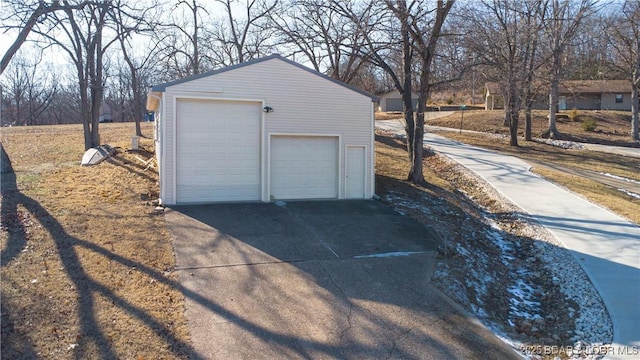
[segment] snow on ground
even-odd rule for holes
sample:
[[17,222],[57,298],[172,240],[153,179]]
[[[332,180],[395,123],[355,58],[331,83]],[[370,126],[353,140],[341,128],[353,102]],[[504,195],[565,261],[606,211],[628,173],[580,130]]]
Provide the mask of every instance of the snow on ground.
[[353,256],[354,259],[371,258],[382,258],[393,257],[408,256],[418,254],[423,254],[426,252],[424,251],[414,252],[410,252],[404,251],[406,252],[393,252],[381,253],[366,255]]
[[[505,267],[496,270],[491,258],[492,254],[481,252],[462,241],[455,244],[454,253],[463,259],[466,275],[463,281],[457,281],[452,274],[453,270],[440,261],[436,266],[433,276],[434,281],[445,284],[449,287],[445,292],[457,302],[468,308],[489,328],[500,338],[521,354],[531,347],[517,338],[501,324],[495,320],[495,312],[501,310],[491,308],[492,304],[485,303],[494,293],[490,288],[495,288],[497,282],[506,278],[511,280],[509,284],[505,284],[509,313],[506,321],[511,330],[525,326],[532,332],[543,331],[542,327],[545,323],[538,298],[546,290],[530,281],[540,275],[531,272],[518,258],[517,242],[503,237],[504,232],[494,220],[494,215],[486,211],[484,221],[486,227],[484,231],[473,236],[473,241],[479,241],[477,235],[481,235],[499,250],[499,260]],[[577,303],[576,308],[568,307],[568,318],[575,320],[575,329],[572,333],[571,342],[567,347],[574,350],[568,354],[570,359],[600,359],[600,356],[577,350],[581,348],[589,349],[607,344],[612,340],[612,325],[602,301],[583,271],[567,250],[549,241],[548,235],[540,234],[540,229],[528,229],[529,233],[539,233],[534,250],[540,256],[533,255],[526,259],[525,263],[540,259],[551,273],[553,284],[559,285],[566,298]],[[397,211],[405,215],[402,209],[411,209],[420,211],[426,214],[435,215],[433,207],[421,203],[421,199],[414,199],[400,193],[392,192],[383,197],[384,201],[393,205]],[[540,352],[534,351],[525,354],[524,359],[541,359]],[[496,276],[495,271],[509,271],[507,275]],[[561,351],[550,347],[549,351]]]
[[627,190],[625,189],[618,188],[617,190],[622,192],[628,195],[637,199],[640,199],[640,194],[635,193]]
[[608,173],[599,172],[599,174],[619,180],[620,180],[637,184],[640,184],[640,181],[623,177],[622,177]]
[[[446,293],[455,301],[469,309],[502,340],[520,353],[529,346],[516,335],[525,323],[529,331],[544,333],[544,321],[555,322],[548,315],[543,319],[539,297],[546,292],[548,286],[540,282],[541,275],[522,262],[522,252],[518,242],[502,236],[509,231],[502,229],[489,209],[483,209],[486,228],[479,232],[471,232],[472,241],[477,241],[481,237],[489,241],[492,247],[498,249],[498,259],[504,266],[500,271],[508,269],[509,274],[495,274],[495,251],[479,252],[476,244],[459,241],[452,248],[445,251],[463,259],[464,280],[457,281],[455,273],[461,271],[439,261],[434,270],[433,282],[447,286]],[[569,250],[565,248],[543,228],[535,223],[518,208],[499,196],[488,184],[469,173],[480,187],[502,201],[512,212],[518,222],[522,223],[521,235],[534,240],[532,249],[525,249],[530,255],[524,262],[538,262],[550,275],[549,283],[560,289],[559,297],[564,297],[566,302],[576,304],[563,309],[559,317],[574,326],[561,337],[554,333],[552,341],[557,343],[570,337],[570,343],[565,346],[573,352],[561,352],[571,359],[600,359],[599,354],[589,354],[588,350],[611,342],[613,334],[612,324],[602,300],[592,284]],[[408,198],[405,194],[391,192],[383,200],[394,205],[397,211],[404,215],[409,211],[418,211],[439,222],[439,217],[452,215],[434,199],[427,205],[419,199]],[[496,313],[495,304],[487,304],[485,300],[495,296],[496,288],[495,282],[509,279],[503,299],[508,305],[508,318],[503,322],[499,319],[502,315]],[[399,122],[376,122],[376,127],[402,135],[404,130]],[[525,354],[526,359],[542,359],[539,352]],[[461,194],[473,200],[473,195],[460,190]],[[556,146],[571,147],[576,145],[555,143]],[[636,180],[624,179],[632,182]]]

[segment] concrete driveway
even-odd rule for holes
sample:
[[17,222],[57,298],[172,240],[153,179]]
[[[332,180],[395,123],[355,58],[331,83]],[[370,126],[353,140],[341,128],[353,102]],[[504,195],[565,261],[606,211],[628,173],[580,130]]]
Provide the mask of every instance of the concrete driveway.
[[192,343],[198,353],[193,357],[206,359],[387,358],[420,359],[456,359],[469,358],[518,359],[517,355],[490,332],[459,311],[428,283],[435,259],[436,239],[431,231],[412,219],[400,215],[377,201],[324,201],[320,202],[292,202],[282,206],[272,204],[234,204],[176,207],[166,212],[166,219],[173,238],[180,280],[185,289],[186,311]]

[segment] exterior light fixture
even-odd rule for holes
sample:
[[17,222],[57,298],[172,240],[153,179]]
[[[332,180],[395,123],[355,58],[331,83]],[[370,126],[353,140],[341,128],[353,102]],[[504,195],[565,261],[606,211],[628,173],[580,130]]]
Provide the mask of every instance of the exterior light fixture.
[[274,112],[274,109],[273,108],[269,106],[265,106],[263,109],[263,110],[265,113],[269,113]]

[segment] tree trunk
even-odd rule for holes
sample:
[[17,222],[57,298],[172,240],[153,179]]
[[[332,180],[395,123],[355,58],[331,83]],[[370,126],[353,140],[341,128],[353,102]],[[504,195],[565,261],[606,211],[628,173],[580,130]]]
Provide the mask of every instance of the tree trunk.
[[503,125],[504,127],[508,127],[510,123],[509,114],[509,110],[505,105],[505,117],[503,121]]
[[525,111],[525,141],[532,141],[532,112],[531,105],[527,103]]
[[405,0],[398,2],[398,6],[401,24],[401,32],[403,51],[403,74],[404,72],[402,94],[404,111],[405,127],[407,138],[407,149],[410,161],[415,157],[413,153],[415,146],[415,126],[412,96],[412,49],[410,39],[410,33],[408,21],[408,17]]
[[635,84],[632,89],[632,111],[631,132],[631,136],[634,141],[640,141],[639,126],[639,115],[640,105],[639,92],[638,87],[640,84]]
[[416,185],[425,185],[425,181],[423,173],[423,153],[424,121],[424,111],[422,112],[418,111],[415,124],[414,133],[414,141],[412,145],[412,156],[410,159],[411,164],[407,180]]
[[515,84],[509,86],[508,104],[504,107],[507,109],[507,119],[509,123],[510,137],[510,146],[518,146],[518,139],[517,135],[518,131],[519,115],[519,107],[518,96]]
[[518,146],[518,139],[517,135],[518,131],[519,115],[519,111],[516,109],[511,109],[510,118],[510,146]]
[[140,93],[140,87],[138,84],[137,68],[136,70],[134,65],[130,67],[131,75],[131,82],[134,100],[133,113],[135,124],[135,130],[137,136],[142,136],[140,122],[143,116],[142,97]]
[[90,108],[89,104],[87,80],[83,79],[83,75],[82,70],[78,70],[80,71],[79,75],[80,81],[79,80],[81,116],[83,125],[83,129],[85,150],[87,150],[93,147],[92,134],[92,124],[90,120]]
[[556,78],[554,78],[551,83],[549,95],[549,125],[543,136],[553,139],[559,138],[559,132],[557,128],[556,121],[556,115],[558,111],[558,103],[559,99],[558,92],[558,86],[559,80]]
[[640,122],[639,116],[640,108],[639,89],[640,85],[640,39],[637,39],[636,56],[636,61],[635,68],[633,72],[632,95],[632,111],[631,132],[631,136],[634,141],[640,140],[639,128]]

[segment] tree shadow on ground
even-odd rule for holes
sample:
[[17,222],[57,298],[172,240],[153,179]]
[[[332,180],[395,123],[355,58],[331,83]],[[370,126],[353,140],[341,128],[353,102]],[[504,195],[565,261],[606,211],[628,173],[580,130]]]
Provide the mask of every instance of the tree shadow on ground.
[[[8,236],[7,243],[1,254],[1,266],[6,267],[16,260],[27,245],[27,233],[19,218],[18,205],[37,218],[41,225],[52,237],[59,257],[67,277],[72,281],[75,289],[77,305],[77,314],[80,324],[79,344],[73,351],[75,358],[83,358],[86,348],[91,345],[97,348],[102,359],[114,359],[118,357],[103,329],[101,329],[97,320],[94,300],[96,295],[102,295],[124,311],[136,318],[156,333],[163,337],[173,353],[180,357],[187,356],[193,359],[199,358],[190,345],[177,338],[170,329],[155,319],[152,315],[130,302],[114,293],[111,289],[91,278],[84,269],[76,248],[81,247],[91,250],[128,267],[138,269],[157,281],[177,289],[181,288],[179,283],[166,277],[154,269],[116,254],[100,246],[68,234],[60,223],[39,202],[21,193],[17,186],[15,173],[13,171],[2,175],[2,204],[1,221],[7,229]],[[5,328],[5,324],[11,324],[12,310],[4,305],[11,294],[3,293],[2,326],[2,358],[24,357],[33,352],[33,347],[26,336],[15,333],[10,325]]]

